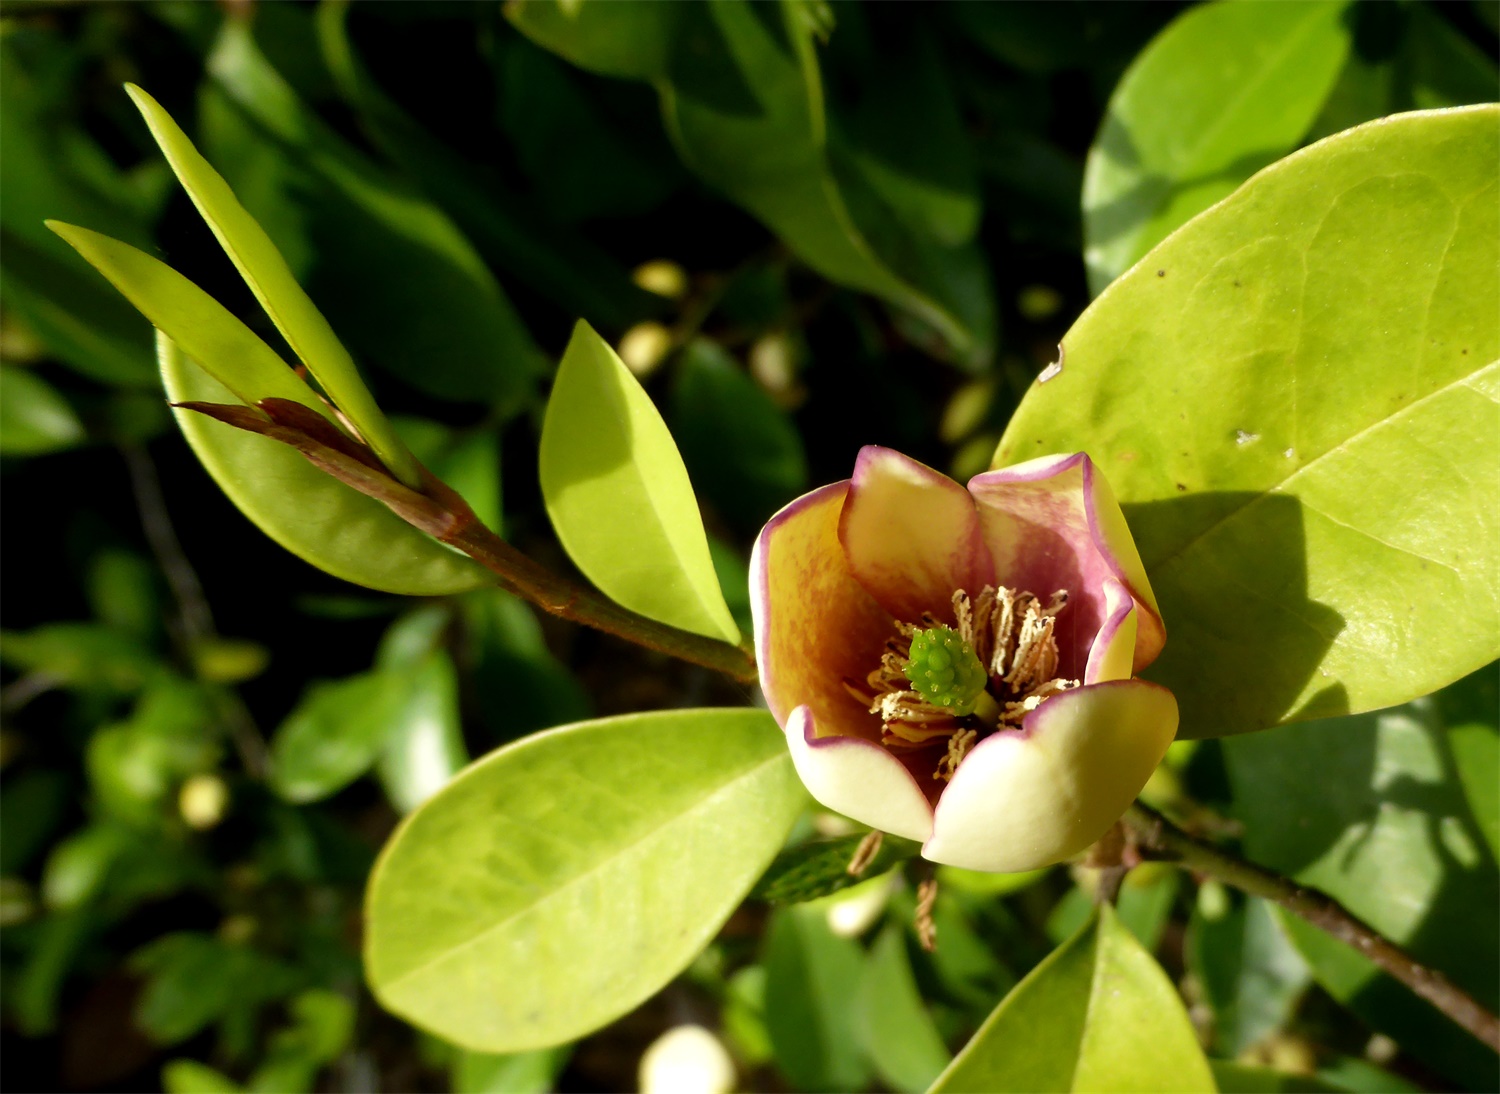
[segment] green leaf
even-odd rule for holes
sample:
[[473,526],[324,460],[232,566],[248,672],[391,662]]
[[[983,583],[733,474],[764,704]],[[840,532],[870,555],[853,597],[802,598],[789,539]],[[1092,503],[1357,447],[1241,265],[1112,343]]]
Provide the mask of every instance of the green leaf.
[[1053,952],[1004,999],[933,1087],[933,1092],[1215,1090],[1214,1083],[1181,1000],[1163,971],[1106,905],[1076,936]]
[[8,230],[0,231],[0,273],[7,310],[13,310],[37,336],[51,354],[77,372],[108,385],[136,389],[157,387],[150,333],[132,307],[75,262],[66,261]]
[[226,156],[225,170],[247,187],[247,199],[301,258],[307,287],[360,356],[425,393],[444,399],[487,402],[509,416],[531,400],[533,381],[546,364],[499,283],[459,229],[407,181],[384,170],[318,118],[260,52],[247,25],[227,23],[207,63],[214,80],[204,88],[204,134],[210,148]]
[[134,636],[98,624],[78,623],[54,623],[25,632],[0,631],[0,661],[22,672],[40,673],[67,687],[129,693],[138,690],[159,667],[156,657],[141,646]]
[[[496,740],[510,740],[532,731],[588,718],[594,711],[588,694],[570,670],[549,651],[533,608],[500,589],[483,589],[467,594],[463,600],[464,618],[480,714]],[[517,679],[526,681],[526,687],[514,686]]]
[[1267,168],[1231,197],[1182,228],[1095,302],[1065,337],[1062,372],[1028,391],[996,454],[997,467],[1047,453],[1088,449],[1123,504],[1169,631],[1166,650],[1147,674],[1177,694],[1186,738],[1238,733],[1288,721],[1379,708],[1429,692],[1500,655],[1500,533],[1491,502],[1500,492],[1500,229],[1494,164],[1500,156],[1500,106],[1398,116],[1333,137]]
[[720,346],[706,339],[697,339],[685,349],[677,366],[671,394],[670,418],[684,461],[701,491],[719,511],[748,531],[756,531],[771,514],[807,489],[807,468],[801,438],[787,416]]
[[856,1002],[856,1024],[860,1042],[882,1080],[895,1090],[921,1094],[952,1060],[919,993],[908,956],[903,928],[891,924],[882,931],[868,954]]
[[14,877],[30,866],[33,856],[51,843],[57,829],[68,814],[75,797],[74,787],[65,772],[49,768],[30,768],[7,776],[4,795],[0,795],[0,829],[6,833],[0,844],[0,877]]
[[1083,200],[1087,263],[1091,288],[1096,295],[1178,226],[1227,195],[1260,168],[1294,149],[1318,116],[1349,51],[1348,0],[1287,4],[1269,0],[1241,0],[1201,5],[1181,14],[1139,55],[1114,92],[1101,130],[1090,152],[1084,179]]
[[238,1094],[244,1089],[220,1071],[191,1059],[174,1059],[164,1065],[162,1071],[163,1089],[169,1094]]
[[[183,131],[149,94],[133,84],[125,85],[180,182],[266,312],[301,361],[397,478],[411,487],[419,483],[419,471],[367,390],[349,353],[293,275],[285,260],[264,230],[244,208],[224,180],[200,154]],[[204,360],[187,341],[168,331],[197,360]]]
[[1330,1083],[1316,1076],[1282,1072],[1263,1067],[1249,1066],[1217,1059],[1209,1062],[1220,1094],[1330,1094],[1346,1089]]
[[672,438],[651,400],[609,345],[584,322],[578,323],[561,362],[547,408],[540,445],[540,478],[547,510],[560,540],[576,565],[600,590],[625,607],[660,622],[736,644],[741,638],[717,582],[693,488]]
[[554,1089],[558,1077],[571,1055],[573,1047],[570,1043],[556,1047],[512,1054],[495,1054],[461,1050],[457,1055],[451,1074],[451,1087],[455,1094],[547,1094]]
[[329,797],[368,771],[378,758],[396,724],[400,701],[395,693],[398,675],[373,671],[343,680],[313,684],[281,725],[273,738],[271,785],[285,800],[302,803]]
[[1500,676],[1492,666],[1468,678],[1462,685],[1448,688],[1434,696],[1441,720],[1448,728],[1448,743],[1453,755],[1454,766],[1476,826],[1488,845],[1492,858],[1500,863],[1500,730],[1494,713],[1500,706]]
[[848,866],[865,837],[860,835],[802,843],[778,854],[751,894],[753,898],[775,904],[798,903],[822,898],[884,873],[920,852],[920,845],[915,842],[885,834],[879,851],[859,877],[849,875]]
[[428,419],[395,417],[392,421],[396,431],[413,455],[437,477],[460,494],[486,527],[498,533],[503,533],[500,467],[500,440],[498,431],[492,428],[454,430]]
[[[795,4],[760,8],[740,0],[724,0],[710,5],[584,4],[572,9],[552,0],[517,0],[506,7],[507,17],[531,39],[592,72],[652,80],[660,94],[665,123],[685,164],[701,178],[766,223],[808,265],[835,282],[875,294],[929,323],[964,363],[985,364],[992,352],[994,313],[984,258],[971,243],[956,248],[911,231],[854,166],[834,162],[829,151],[820,71],[810,33]],[[888,171],[885,189],[911,185],[910,178]],[[963,226],[963,214],[945,210],[948,234]]]
[[864,956],[856,942],[836,935],[829,926],[826,908],[819,906],[796,906],[775,911],[764,939],[763,962],[766,971],[765,1022],[778,1067],[796,1089],[808,1091],[859,1090],[867,1086],[870,1070],[856,1034],[855,1015]]
[[[269,438],[250,434],[192,411],[178,410],[177,421],[197,457],[234,505],[282,547],[336,577],[375,589],[406,595],[441,595],[479,588],[492,582],[484,568],[403,521],[381,503],[350,488],[308,463],[297,451]],[[174,401],[233,402],[234,394],[163,335],[157,340],[163,379],[169,398]]]
[[292,967],[247,947],[227,943],[209,935],[192,932],[174,932],[158,938],[132,955],[129,965],[147,981],[135,1007],[136,1024],[159,1044],[180,1043],[212,1023],[254,1015],[263,1004],[291,993],[302,975]]
[[632,715],[577,724],[530,737],[479,760],[404,821],[376,864],[367,897],[366,969],[375,996],[391,1011],[464,1047],[491,1052],[521,1051],[569,1041],[632,1009],[680,971],[719,928],[778,849],[803,799],[779,729],[764,711],[698,710]]
[[404,692],[398,718],[386,739],[376,768],[390,802],[401,813],[410,812],[441,789],[469,760],[459,719],[457,675],[451,659],[444,651],[435,651],[418,664],[399,672],[401,688]]
[[[1125,878],[1115,908],[1119,920],[1150,953],[1155,951],[1168,921],[1179,886],[1180,872],[1173,867],[1158,863],[1146,863],[1133,869]],[[1091,894],[1081,886],[1075,886],[1055,906],[1046,923],[1047,936],[1060,945],[1082,928],[1092,915],[1093,901]]]
[[[1500,997],[1500,872],[1469,808],[1441,708],[1481,707],[1486,690],[1491,699],[1484,721],[1494,729],[1493,667],[1453,686],[1442,700],[1423,699],[1389,711],[1286,728],[1225,741],[1224,754],[1236,817],[1245,824],[1245,854],[1254,861],[1331,894],[1357,916],[1425,964],[1438,969],[1493,1011]],[[1373,1026],[1395,1037],[1404,1048],[1451,1080],[1480,1089],[1493,1085],[1496,1060],[1479,1042],[1343,944],[1290,916],[1282,923],[1322,986]]]
[[1225,1056],[1237,1057],[1286,1025],[1311,978],[1307,964],[1292,945],[1266,902],[1254,897],[1232,900],[1221,886],[1204,885],[1189,925],[1184,952],[1188,967],[1198,979],[1214,1012],[1213,1043]]
[[67,401],[43,379],[26,370],[5,366],[0,368],[0,454],[30,456],[65,449],[81,442],[85,435],[82,424]]

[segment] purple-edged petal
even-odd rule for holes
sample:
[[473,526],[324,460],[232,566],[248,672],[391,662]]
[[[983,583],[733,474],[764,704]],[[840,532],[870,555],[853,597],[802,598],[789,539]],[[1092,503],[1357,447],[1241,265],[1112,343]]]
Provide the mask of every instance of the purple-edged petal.
[[1133,659],[1137,644],[1138,621],[1139,615],[1136,602],[1128,589],[1119,580],[1109,580],[1104,583],[1105,618],[1091,647],[1082,681],[1085,685],[1129,678],[1133,675]]
[[786,722],[785,733],[797,772],[807,790],[822,806],[882,831],[917,841],[927,841],[933,830],[933,810],[909,770],[886,748],[866,740],[845,736],[817,736],[815,718],[807,706],[798,706]]
[[847,679],[861,683],[876,664],[893,624],[888,614],[867,594],[851,573],[837,533],[849,483],[839,482],[804,495],[776,514],[758,536],[751,558],[751,586],[755,644],[763,692],[778,723],[785,727],[793,708],[806,704],[815,716],[822,732],[878,738],[880,720],[848,693],[842,682]]
[[964,760],[936,806],[932,836],[923,849],[923,857],[940,863],[984,871],[1013,872],[1042,867],[1068,858],[1095,842],[1122,815],[1162,758],[1175,733],[1178,717],[1176,699],[1164,688],[1140,680],[1122,680],[1086,686],[1056,695],[1028,715],[1020,731],[998,733],[977,745]]
[[967,486],[976,501],[983,531],[1001,584],[1032,592],[1044,600],[1053,592],[1066,589],[1070,595],[1069,605],[1057,622],[1062,675],[1082,678],[1095,638],[1111,614],[1104,587],[1111,579],[1123,583],[1137,603],[1137,630],[1132,662],[1137,671],[1155,658],[1165,638],[1159,613],[1128,529],[1110,490],[1085,453],[1051,456],[974,477]]
[[916,622],[926,610],[951,623],[953,591],[963,588],[973,593],[994,581],[994,571],[972,497],[962,486],[938,472],[893,450],[869,445],[860,451],[838,533],[856,579],[893,617]]

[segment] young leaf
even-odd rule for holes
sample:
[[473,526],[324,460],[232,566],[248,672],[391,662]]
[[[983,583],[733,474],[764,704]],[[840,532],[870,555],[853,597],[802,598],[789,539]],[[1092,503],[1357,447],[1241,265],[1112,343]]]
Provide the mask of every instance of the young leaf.
[[932,1088],[934,1094],[964,1092],[1128,1091],[1133,1090],[1215,1091],[1214,1082],[1180,997],[1160,967],[1119,921],[1109,905],[1102,905],[1096,917],[1033,970],[1000,1004]]
[[1090,152],[1084,179],[1083,204],[1090,288],[1097,294],[1175,228],[1230,193],[1255,171],[1295,148],[1318,116],[1349,52],[1348,0],[1288,4],[1265,0],[1205,4],[1183,13],[1140,54],[1114,92],[1102,128]]
[[1500,486],[1500,429],[1495,428],[1500,386],[1499,106],[1400,115],[1332,137],[1279,162],[1174,234],[1090,307],[1064,339],[1062,372],[1027,393],[995,455],[997,466],[1052,452],[1088,449],[1124,506],[1170,634],[1163,656],[1146,674],[1175,691],[1187,738],[1237,733],[1295,720],[1379,708],[1425,694],[1500,655],[1500,526],[1492,514]]
[[653,403],[610,346],[585,323],[578,323],[561,362],[545,417],[540,446],[540,478],[547,510],[560,540],[579,569],[605,594],[635,612],[682,629],[737,643],[741,637],[720,591],[694,493],[676,446]]
[[367,895],[366,966],[372,989],[386,1008],[459,1045],[485,1052],[511,1052],[559,1044],[593,1030],[636,1006],[678,973],[716,932],[778,848],[803,800],[779,730],[767,713],[747,710],[688,710],[624,716],[562,727],[508,746],[475,763],[407,818],[380,856]]
[[[405,595],[444,595],[478,588],[492,583],[486,570],[400,519],[384,505],[335,480],[305,460],[296,450],[268,438],[248,433],[191,411],[177,410],[177,421],[195,454],[228,497],[256,526],[287,550],[338,578],[383,591]],[[185,355],[165,334],[157,337],[163,381],[170,399],[177,402],[233,402],[234,394]],[[290,371],[278,365],[292,382],[300,383]],[[304,399],[312,396],[303,384]]]
[[149,94],[131,83],[126,87],[182,185],[279,331],[342,412],[348,417],[395,476],[411,487],[420,480],[417,467],[374,402],[353,361],[321,313],[294,278],[286,262],[259,224],[248,214],[223,179],[200,154],[183,131]]

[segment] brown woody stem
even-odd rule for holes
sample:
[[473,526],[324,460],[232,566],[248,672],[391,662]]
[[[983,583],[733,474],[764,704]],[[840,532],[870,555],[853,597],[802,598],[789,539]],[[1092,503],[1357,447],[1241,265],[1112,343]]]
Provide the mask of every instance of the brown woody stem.
[[341,432],[324,415],[291,400],[263,399],[257,408],[242,405],[187,402],[173,405],[201,413],[240,429],[261,434],[296,448],[307,460],[336,479],[381,502],[407,522],[464,553],[495,574],[501,587],[550,613],[749,683],[758,678],[752,650],[662,624],[622,607],[592,589],[548,570],[509,544],[482,524],[462,497],[424,468],[420,492],[394,480],[365,445]]
[[1150,807],[1136,801],[1123,818],[1142,857],[1175,862],[1193,871],[1208,875],[1252,895],[1272,901],[1353,948],[1415,992],[1494,1051],[1500,1052],[1500,1019],[1438,971],[1425,966],[1348,911],[1332,897],[1225,852],[1186,833]]

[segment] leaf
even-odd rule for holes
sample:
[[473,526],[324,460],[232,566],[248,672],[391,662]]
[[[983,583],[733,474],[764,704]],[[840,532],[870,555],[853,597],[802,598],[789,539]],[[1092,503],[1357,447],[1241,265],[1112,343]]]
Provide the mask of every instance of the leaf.
[[438,398],[491,403],[507,417],[531,400],[533,381],[546,364],[499,283],[458,228],[407,181],[388,173],[317,118],[258,49],[248,26],[227,22],[207,64],[214,81],[204,88],[204,129],[210,146],[230,155],[225,168],[249,187],[256,206],[303,257],[307,286],[363,359]]
[[861,1090],[868,1084],[869,1070],[856,1034],[854,1014],[864,955],[857,944],[832,932],[824,907],[797,906],[778,910],[773,916],[763,942],[763,963],[766,970],[765,999],[765,1022],[778,1067],[796,1089],[808,1091]]
[[1350,50],[1347,0],[1287,4],[1268,0],[1200,5],[1178,16],[1137,58],[1112,95],[1103,126],[1089,154],[1084,180],[1085,257],[1092,291],[1095,295],[1182,223],[1229,194],[1257,170],[1295,148],[1317,118]]
[[718,510],[747,530],[756,531],[775,511],[807,489],[807,467],[801,439],[788,417],[721,347],[707,339],[696,339],[682,352],[671,392],[670,419],[684,461],[702,492]]
[[80,623],[53,623],[24,632],[0,631],[0,661],[22,672],[41,673],[66,687],[130,693],[139,689],[158,668],[157,658],[141,646],[133,636],[98,624]]
[[[379,502],[356,491],[314,467],[294,449],[268,438],[248,433],[191,411],[177,410],[177,422],[196,456],[235,506],[282,547],[336,577],[382,591],[406,595],[442,595],[479,588],[492,582],[486,570],[405,522]],[[157,339],[163,380],[169,398],[176,402],[232,402],[233,394],[162,335]]]
[[163,1089],[169,1094],[238,1094],[243,1088],[221,1072],[192,1059],[174,1059],[164,1065],[162,1071]]
[[5,229],[0,232],[0,273],[7,310],[14,310],[52,355],[80,374],[111,386],[151,389],[157,385],[149,331],[132,307],[75,262],[69,263]]
[[366,968],[371,987],[385,1008],[468,1049],[512,1053],[570,1041],[632,1009],[678,973],[716,932],[778,848],[803,800],[779,730],[764,711],[698,710],[622,716],[568,726],[527,738],[476,762],[404,821],[376,864],[367,897]]
[[1215,1090],[1214,1082],[1180,998],[1163,971],[1119,921],[1106,904],[1081,931],[1037,966],[1000,1004],[932,1088],[934,1092]]
[[[462,603],[479,710],[495,740],[511,740],[533,731],[587,718],[594,712],[589,696],[576,677],[548,649],[534,611],[527,604],[500,589],[485,589],[466,594]],[[525,686],[517,687],[515,681],[525,681]]]
[[1441,720],[1448,728],[1448,739],[1458,779],[1462,786],[1475,824],[1489,848],[1492,858],[1500,863],[1500,730],[1495,715],[1500,699],[1496,668],[1491,666],[1468,678],[1462,685],[1450,687],[1435,696]]
[[907,953],[904,929],[891,924],[880,933],[867,958],[856,1003],[856,1026],[861,1044],[881,1079],[895,1090],[919,1094],[927,1089],[952,1059],[919,993]]
[[[1203,887],[1188,927],[1185,956],[1189,968],[1201,984],[1214,1013],[1214,1044],[1224,1055],[1236,1058],[1285,1026],[1310,981],[1308,966],[1285,934],[1268,904],[1253,896],[1232,902],[1222,887]],[[1214,899],[1205,899],[1205,893],[1215,893]]]
[[1288,1073],[1216,1059],[1209,1061],[1219,1094],[1332,1094],[1346,1088],[1333,1085],[1316,1076]]
[[[149,94],[133,84],[125,85],[180,182],[266,312],[301,361],[397,478],[410,487],[420,482],[418,470],[366,388],[350,355],[296,279],[267,233],[244,208],[224,180],[200,154],[182,130]],[[175,335],[194,359],[204,360],[187,341]]]
[[0,368],[0,454],[30,456],[65,449],[81,442],[85,436],[83,426],[67,401],[46,381],[26,370],[5,366]]
[[558,1047],[513,1054],[494,1054],[460,1050],[452,1070],[451,1086],[455,1094],[549,1094],[555,1087],[558,1077],[571,1055],[573,1046],[566,1044]]
[[1500,437],[1494,404],[1500,392],[1500,207],[1493,164],[1500,155],[1500,106],[1398,116],[1333,137],[1275,164],[1173,235],[1089,308],[1064,339],[1062,374],[1029,390],[996,453],[997,467],[1050,452],[1088,450],[1122,502],[1169,631],[1164,656],[1145,674],[1175,691],[1185,738],[1237,733],[1290,721],[1377,708],[1425,694],[1500,655],[1500,531],[1491,502],[1500,491]]
[[455,430],[428,419],[393,416],[392,421],[398,435],[417,459],[437,477],[460,494],[486,527],[498,533],[503,531],[501,511],[500,448],[498,432],[492,428]]
[[[1156,950],[1168,921],[1179,886],[1180,873],[1175,868],[1162,864],[1144,863],[1127,874],[1115,907],[1118,920],[1150,953]],[[1055,906],[1046,923],[1046,934],[1057,944],[1062,944],[1082,928],[1093,914],[1092,895],[1081,886],[1075,886]]]
[[398,672],[404,694],[398,716],[389,734],[378,762],[378,775],[394,808],[403,813],[411,811],[440,790],[469,760],[459,719],[457,675],[450,657],[441,650],[433,652],[417,664]]
[[[1493,1011],[1500,1001],[1500,873],[1473,816],[1455,767],[1452,741],[1441,720],[1442,707],[1482,706],[1484,692],[1493,697],[1493,667],[1453,686],[1442,700],[1422,699],[1393,710],[1290,727],[1224,742],[1224,759],[1232,789],[1234,814],[1245,826],[1245,852],[1251,860],[1329,893],[1357,916],[1425,964],[1438,969]],[[1493,1084],[1496,1057],[1480,1043],[1349,948],[1289,916],[1281,922],[1324,988],[1374,1027],[1395,1037],[1404,1048],[1451,1080],[1481,1089]],[[1492,701],[1482,717],[1493,728],[1498,718]]]
[[775,904],[798,903],[819,899],[880,875],[919,852],[921,845],[886,833],[876,855],[857,878],[848,872],[848,867],[865,836],[861,835],[806,842],[779,853],[750,895],[754,898]]
[[644,616],[693,632],[737,644],[741,636],[719,589],[697,503],[676,445],[652,402],[612,349],[586,323],[578,322],[561,362],[546,413],[540,445],[540,478],[547,510],[561,542],[578,568],[611,599]]
[[145,977],[146,983],[136,1003],[135,1018],[140,1028],[159,1044],[174,1044],[185,1040],[212,1023],[254,1015],[265,1003],[293,992],[301,975],[297,969],[247,947],[226,943],[210,935],[186,931],[163,934],[131,956],[130,966]]
[[372,672],[340,680],[313,684],[277,730],[272,745],[273,764],[270,782],[275,792],[288,801],[302,803],[320,800],[338,791],[368,771],[380,754],[395,725],[399,704],[395,674]]
[[[931,325],[961,361],[975,367],[987,362],[993,350],[994,314],[985,259],[971,243],[957,248],[909,231],[881,196],[851,169],[844,171],[830,158],[820,73],[808,26],[793,4],[761,8],[741,0],[722,0],[711,5],[585,4],[571,11],[550,0],[515,0],[505,8],[507,16],[530,39],[592,72],[651,80],[660,94],[665,123],[684,163],[702,179],[766,223],[803,261],[832,281],[877,295]],[[948,211],[949,233],[964,226],[962,209],[956,219]],[[911,182],[893,173],[886,189]]]

